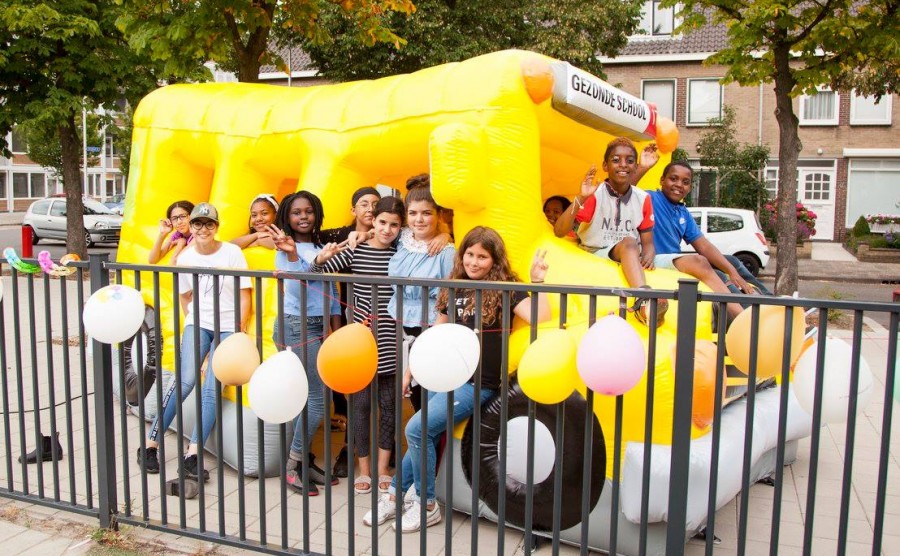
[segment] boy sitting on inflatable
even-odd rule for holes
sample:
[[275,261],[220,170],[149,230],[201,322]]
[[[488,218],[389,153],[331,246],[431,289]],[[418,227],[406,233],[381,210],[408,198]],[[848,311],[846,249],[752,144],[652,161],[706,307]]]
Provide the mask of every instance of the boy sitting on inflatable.
[[[667,165],[662,174],[659,190],[650,192],[655,218],[655,225],[652,230],[656,253],[653,264],[659,268],[673,269],[696,277],[716,293],[729,293],[729,289],[716,272],[716,268],[727,274],[733,284],[743,292],[754,293],[754,288],[743,279],[735,268],[710,241],[704,237],[683,201],[692,188],[693,170],[685,161],[676,161]],[[730,318],[736,317],[743,309],[738,303],[728,303],[727,308]],[[698,254],[681,253],[681,240],[692,245]]]
[[[603,169],[609,175],[602,185],[594,183],[596,167],[592,165],[582,182],[580,195],[576,195],[572,208],[559,215],[554,226],[554,232],[557,237],[563,237],[572,231],[574,222],[580,222],[577,233],[581,247],[601,257],[607,257],[621,264],[626,280],[631,287],[650,288],[645,279],[644,269],[653,269],[654,254],[653,230],[654,224],[653,207],[647,192],[633,185],[640,176],[636,176],[637,164],[637,150],[628,138],[620,137],[610,141],[604,154]],[[649,316],[648,298],[638,298],[631,308],[637,320],[646,326]],[[658,303],[657,328],[663,324],[668,305],[668,300],[660,299]]]

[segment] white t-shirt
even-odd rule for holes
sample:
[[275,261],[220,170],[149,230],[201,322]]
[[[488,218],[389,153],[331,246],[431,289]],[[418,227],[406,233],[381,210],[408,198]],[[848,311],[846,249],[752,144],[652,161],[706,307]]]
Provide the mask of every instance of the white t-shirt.
[[[214,330],[214,296],[218,294],[219,306],[219,331],[235,331],[234,276],[218,276],[218,292],[213,291],[214,283],[212,274],[200,274],[198,276],[199,314],[199,327],[209,330]],[[198,254],[195,248],[196,242],[189,245],[179,256],[176,266],[185,267],[236,269],[248,269],[248,264],[240,248],[228,242],[221,242],[220,248],[212,254]],[[179,274],[179,290],[182,295],[193,290],[193,273]],[[188,305],[188,312],[185,318],[185,325],[196,323],[193,314],[194,304],[193,299]],[[250,277],[239,277],[240,289],[249,289],[251,285]]]

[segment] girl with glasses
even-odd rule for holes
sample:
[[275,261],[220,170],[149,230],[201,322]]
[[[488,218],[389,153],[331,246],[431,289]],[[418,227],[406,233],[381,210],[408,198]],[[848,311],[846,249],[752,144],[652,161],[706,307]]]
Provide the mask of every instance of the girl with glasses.
[[170,205],[166,212],[166,218],[159,220],[159,233],[148,256],[148,263],[155,264],[171,251],[172,255],[170,261],[172,265],[176,265],[179,253],[185,248],[190,241],[192,236],[189,221],[189,216],[195,205],[188,200],[180,200]]

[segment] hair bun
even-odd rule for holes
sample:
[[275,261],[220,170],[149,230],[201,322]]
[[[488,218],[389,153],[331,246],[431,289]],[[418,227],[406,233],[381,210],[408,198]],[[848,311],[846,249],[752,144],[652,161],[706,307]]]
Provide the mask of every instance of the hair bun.
[[430,187],[430,176],[428,173],[424,173],[408,178],[406,183],[406,187],[408,191],[421,187]]

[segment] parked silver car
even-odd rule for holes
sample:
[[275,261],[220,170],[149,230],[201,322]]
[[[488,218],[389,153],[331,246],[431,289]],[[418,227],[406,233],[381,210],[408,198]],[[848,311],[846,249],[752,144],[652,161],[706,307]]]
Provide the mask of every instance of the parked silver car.
[[[23,220],[23,227],[31,227],[33,243],[37,244],[41,239],[57,239],[65,241],[67,237],[66,199],[60,195],[35,201],[28,209]],[[116,214],[99,202],[90,198],[84,198],[84,216],[85,242],[89,247],[96,243],[115,243],[119,241],[122,224],[122,216]]]

